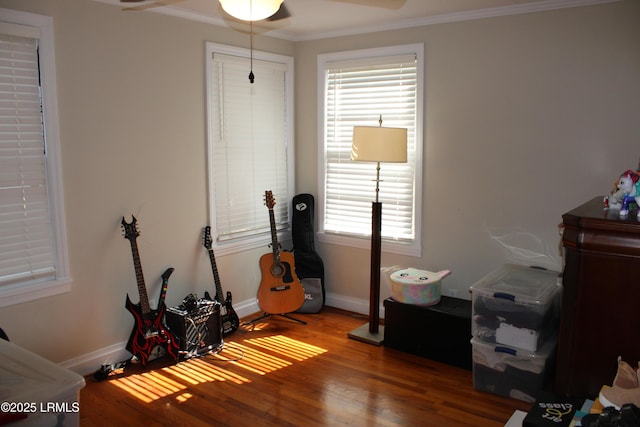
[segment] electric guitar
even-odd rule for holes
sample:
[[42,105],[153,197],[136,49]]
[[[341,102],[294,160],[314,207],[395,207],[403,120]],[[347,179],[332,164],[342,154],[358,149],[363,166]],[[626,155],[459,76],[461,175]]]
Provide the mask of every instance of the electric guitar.
[[[211,227],[207,225],[204,229],[203,240],[203,245],[208,251],[216,289],[215,300],[222,304],[221,311],[222,333],[224,338],[237,330],[240,324],[238,316],[232,306],[232,295],[230,291],[227,291],[226,296],[226,301],[224,298],[214,254],[212,248]],[[207,291],[204,298],[211,299]]]
[[262,275],[261,281],[258,291],[258,304],[265,313],[272,314],[283,314],[296,311],[303,305],[305,298],[304,290],[295,272],[294,255],[290,252],[281,252],[277,237],[274,213],[273,209],[276,203],[271,191],[265,191],[265,204],[269,210],[272,244],[272,253],[261,256],[259,263]]
[[135,324],[125,349],[133,354],[134,359],[140,362],[145,366],[147,362],[167,354],[176,360],[178,356],[179,342],[164,324],[165,306],[165,300],[169,277],[173,272],[174,268],[169,268],[162,274],[162,288],[156,310],[151,310],[146,289],[136,240],[139,235],[136,218],[132,215],[132,223],[126,223],[124,216],[121,223],[124,233],[124,237],[130,241],[140,301],[138,304],[132,304],[128,293],[126,299],[126,307],[134,317]]

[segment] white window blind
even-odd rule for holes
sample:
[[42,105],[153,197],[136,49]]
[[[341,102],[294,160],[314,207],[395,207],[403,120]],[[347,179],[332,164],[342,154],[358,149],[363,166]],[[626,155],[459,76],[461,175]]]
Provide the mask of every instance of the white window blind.
[[353,126],[376,126],[381,115],[383,127],[399,127],[408,129],[408,162],[404,164],[392,163],[381,163],[379,197],[382,204],[382,239],[409,242],[416,239],[415,207],[416,197],[416,169],[421,151],[416,145],[418,106],[418,62],[415,53],[324,62],[325,83],[324,130],[324,232],[351,235],[371,235],[371,203],[375,198],[376,163],[353,162],[350,158]]
[[0,8],[0,307],[67,292],[71,289],[66,240],[59,147],[54,45],[53,40],[53,22],[52,17]]
[[38,59],[38,28],[4,24],[0,28],[0,286],[28,280],[55,277],[55,264],[52,229],[49,214],[49,198],[47,186],[47,174]]
[[[269,232],[270,226],[268,210],[264,203],[265,190],[271,190],[276,201],[274,212],[277,230],[289,228],[289,201],[291,194],[290,180],[292,169],[290,165],[290,113],[289,109],[290,69],[286,63],[255,58],[251,61],[246,57],[221,53],[214,51],[212,55],[209,110],[210,134],[209,138],[210,162],[210,177],[214,233],[214,239],[217,245],[232,244],[237,241],[250,240],[258,235],[262,236],[260,242],[264,244],[264,234]],[[251,68],[254,72],[255,81],[252,85],[247,77]]]

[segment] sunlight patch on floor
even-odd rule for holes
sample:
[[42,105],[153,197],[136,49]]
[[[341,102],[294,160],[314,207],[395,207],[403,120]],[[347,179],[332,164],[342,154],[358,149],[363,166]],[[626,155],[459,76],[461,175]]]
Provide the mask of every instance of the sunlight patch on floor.
[[111,379],[109,383],[125,391],[134,397],[146,403],[152,402],[158,399],[173,395],[178,403],[188,400],[192,395],[188,391],[188,387],[204,383],[229,381],[238,384],[250,383],[251,379],[218,365],[223,362],[258,375],[264,375],[291,366],[295,363],[326,353],[328,350],[280,335],[248,339],[238,342],[224,344],[241,356],[233,359],[228,359],[220,352],[200,358],[189,359],[160,369],[138,374],[132,374]]
[[307,359],[327,352],[327,350],[299,341],[280,335],[275,336],[265,337],[262,338],[248,339],[245,342],[286,356],[298,361],[302,361]]
[[[244,356],[241,360],[233,361],[231,363],[257,374],[264,375],[270,372],[292,365],[292,362],[288,361],[252,348],[238,343],[233,344],[244,352]],[[218,355],[214,355],[214,357],[219,357]],[[246,343],[249,340],[245,340]]]
[[147,403],[151,402],[160,398],[168,396],[179,391],[184,390],[186,386],[171,379],[155,371],[145,373],[132,375],[115,379],[109,382],[141,400]]

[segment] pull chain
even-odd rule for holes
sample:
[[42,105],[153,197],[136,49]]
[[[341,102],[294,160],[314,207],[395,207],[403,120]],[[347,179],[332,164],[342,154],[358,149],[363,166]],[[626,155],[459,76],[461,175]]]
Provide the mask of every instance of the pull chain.
[[250,21],[250,72],[248,77],[251,84],[255,83],[254,82],[255,77],[252,69],[253,67],[253,37],[252,22],[254,21]]

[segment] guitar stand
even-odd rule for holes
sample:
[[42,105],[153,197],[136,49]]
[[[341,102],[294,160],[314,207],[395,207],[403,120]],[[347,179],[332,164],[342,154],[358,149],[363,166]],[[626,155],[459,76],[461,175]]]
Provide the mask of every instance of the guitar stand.
[[256,318],[243,323],[243,326],[250,325],[263,319],[274,316],[280,316],[299,323],[307,325],[306,324],[308,323],[304,321],[296,318],[285,313],[279,314],[272,314],[264,312],[263,315],[260,316]]

